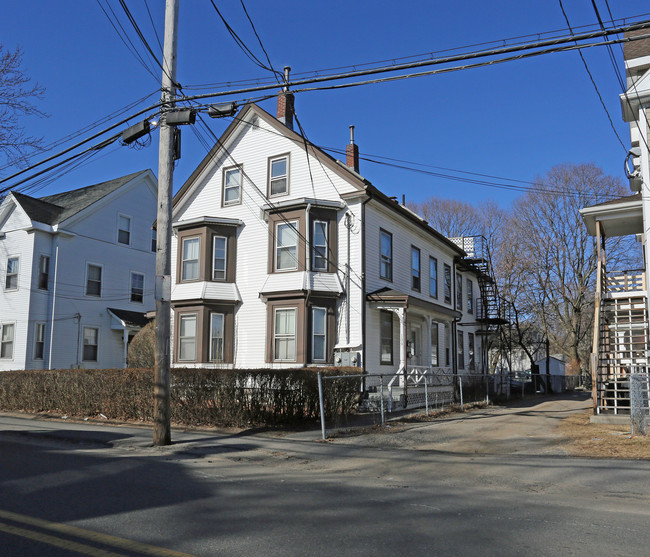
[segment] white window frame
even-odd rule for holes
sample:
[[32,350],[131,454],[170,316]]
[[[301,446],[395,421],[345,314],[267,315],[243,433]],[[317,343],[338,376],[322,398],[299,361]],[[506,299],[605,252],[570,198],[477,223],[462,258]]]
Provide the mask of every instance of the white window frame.
[[[317,271],[327,271],[329,265],[328,256],[329,225],[328,220],[314,220],[312,230],[312,270]],[[316,235],[317,225],[323,225],[324,229],[324,244],[316,244]],[[323,249],[323,254],[318,258],[324,260],[324,266],[316,266],[317,256],[317,248]]]
[[157,231],[156,229],[152,229],[151,240],[151,252],[155,253],[157,250]]
[[[118,244],[126,246],[131,246],[132,241],[132,237],[133,231],[132,232],[133,218],[129,215],[118,212],[117,219],[117,237],[116,239]],[[120,220],[123,218],[128,220],[128,229],[124,229],[120,228]],[[120,240],[120,232],[125,231],[128,235],[128,242],[124,242]]]
[[463,276],[457,273],[456,278],[456,301],[455,308],[459,311],[463,312]]
[[[82,332],[82,361],[87,362],[98,362],[99,358],[99,354],[100,334],[99,327],[93,326],[84,326]],[[95,331],[95,344],[86,343],[86,331],[89,330]],[[88,346],[95,346],[95,353],[94,358],[86,358],[85,347]]]
[[[49,278],[50,260],[50,256],[46,254],[40,254],[38,259],[37,280],[37,289],[46,291],[49,290]],[[45,273],[42,272],[42,262],[47,260],[47,272]],[[41,274],[46,275],[45,285],[43,287],[41,284]]]
[[[418,247],[411,245],[411,289],[418,292],[421,292],[422,281],[421,280],[421,251]],[[417,259],[413,259],[415,255],[417,255]]]
[[[286,195],[289,193],[289,155],[281,155],[269,158],[268,166],[269,184],[269,189],[268,191],[269,197],[276,197]],[[273,163],[281,160],[285,160],[285,173],[274,176],[273,173]],[[286,181],[284,191],[273,193],[273,183],[282,180]]]
[[[102,298],[103,282],[104,275],[103,270],[103,265],[96,263],[90,262],[86,262],[86,276],[84,292],[86,297],[98,298]],[[99,294],[88,294],[89,273],[91,265],[92,267],[100,268],[99,290]]]
[[[8,256],[6,262],[6,267],[5,280],[4,287],[5,291],[15,291],[19,289],[20,263],[20,256],[14,256]],[[16,261],[16,271],[11,273],[9,271],[9,267],[10,261],[14,260]],[[15,286],[11,287],[9,285],[9,281],[11,277],[15,277]]]
[[[43,360],[45,353],[45,334],[46,322],[36,322],[34,328],[34,343],[33,360]],[[39,344],[42,345],[41,350],[41,356],[38,355],[38,348]],[[38,335],[40,331],[41,335]]]
[[473,287],[473,281],[467,277],[466,283],[467,291],[467,312],[471,314],[475,313],[474,312]]
[[[313,362],[320,362],[322,363],[327,361],[327,307],[319,307],[313,306],[311,314],[312,319],[311,326],[311,354]],[[323,332],[318,334],[315,333],[316,315],[317,312],[322,312],[322,328]],[[317,337],[322,338],[323,354],[323,358],[315,358],[316,348],[316,343]]]
[[[198,335],[198,313],[184,313],[179,315],[178,328],[178,361],[195,362],[197,361]],[[183,358],[183,341],[193,339],[194,353],[194,358]],[[194,319],[194,336],[187,335],[182,337],[183,327],[183,322],[189,319]]]
[[[0,329],[0,359],[9,360],[13,360],[16,326],[16,322],[7,322],[1,324]],[[11,338],[5,338],[6,332],[7,330],[11,330]],[[9,345],[10,351],[10,355],[6,356],[6,346]]]
[[[298,269],[299,255],[298,251],[299,245],[299,224],[297,220],[293,221],[280,221],[276,223],[275,238],[275,270],[280,272],[289,271],[294,271]],[[281,226],[292,226],[295,231],[296,240],[295,244],[279,246],[280,235],[279,232]],[[280,264],[279,257],[280,249],[293,249],[295,254],[294,256],[295,262],[292,267],[280,267],[279,262]]]
[[430,256],[429,259],[429,294],[433,299],[438,299],[438,261],[436,257]]
[[[217,312],[210,312],[210,331],[209,362],[222,363],[225,361],[225,314]],[[221,317],[221,336],[213,336],[214,327],[213,326],[213,319],[216,315]],[[214,344],[216,340],[221,340],[221,357],[213,357],[215,346]]]
[[[212,258],[212,281],[226,281],[227,273],[228,240],[226,236],[213,235]],[[216,278],[215,274],[217,271],[215,264],[216,262],[216,244],[217,240],[223,240],[224,244],[223,249],[223,277]]]
[[[379,244],[380,264],[380,278],[392,282],[393,278],[393,235],[386,230],[380,229],[380,240]],[[383,239],[386,238],[389,242],[390,254],[386,256],[383,252]],[[384,265],[387,271],[384,275]]]
[[475,339],[475,335],[468,332],[468,369],[471,371],[475,371],[476,367]]
[[465,370],[465,360],[464,331],[460,330],[457,330],[457,364],[458,370]]
[[[242,200],[242,194],[243,172],[241,166],[237,166],[233,167],[225,168],[223,172],[223,207],[228,206],[241,204]],[[228,185],[228,178],[229,174],[234,174],[238,174],[238,181],[237,185]],[[227,192],[234,189],[238,190],[236,199],[227,200]]]
[[[440,366],[440,346],[439,323],[435,321],[430,321],[430,343],[431,347],[430,364],[431,366],[436,367]],[[434,352],[434,347],[435,349],[435,355]]]
[[[200,276],[200,268],[201,246],[201,240],[200,236],[190,236],[182,238],[181,243],[181,281],[184,282],[199,280]],[[191,241],[196,241],[198,246],[196,259],[185,259],[185,244]],[[191,278],[186,278],[185,265],[188,262],[192,262],[196,260],[197,266],[196,276]]]
[[[297,308],[293,307],[287,308],[274,308],[273,339],[273,360],[280,362],[295,362],[297,359],[297,327],[298,313]],[[293,334],[287,333],[277,333],[278,313],[293,313]],[[293,341],[293,357],[287,358],[279,358],[278,355],[277,344],[278,340]]]
[[[131,271],[130,274],[130,301],[133,303],[144,303],[144,298],[145,282],[146,278],[145,274],[141,272]],[[134,284],[133,282],[134,276],[138,276],[142,277],[142,286],[140,295],[141,299],[139,300],[134,300]]]
[[445,263],[443,267],[443,275],[444,284],[443,282],[444,296],[444,302],[451,305],[453,302],[453,283],[451,266]]

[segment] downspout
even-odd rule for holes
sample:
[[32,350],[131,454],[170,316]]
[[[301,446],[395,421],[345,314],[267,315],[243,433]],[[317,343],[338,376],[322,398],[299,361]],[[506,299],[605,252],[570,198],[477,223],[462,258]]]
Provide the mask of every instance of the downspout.
[[350,317],[351,313],[350,302],[350,272],[351,248],[350,244],[351,240],[351,217],[349,212],[345,214],[347,234],[347,252],[346,275],[346,295],[347,299],[346,308],[346,345],[350,346]]
[[[366,373],[366,319],[366,275],[366,238],[365,215],[365,206],[371,199],[371,195],[368,195],[367,199],[362,202],[361,207],[361,235],[362,259],[361,263],[362,307],[361,317],[363,361],[362,362],[362,371]],[[365,192],[369,194],[367,187]]]
[[56,245],[55,250],[54,273],[51,312],[50,335],[49,351],[48,358],[48,369],[52,369],[52,363],[54,330],[55,316],[56,292],[57,285],[58,265],[59,243],[59,237],[58,234],[55,238]]
[[310,243],[311,225],[309,216],[310,216],[311,203],[308,203],[306,207],[306,218],[305,249],[306,257],[305,270],[309,273],[311,270],[311,264]]

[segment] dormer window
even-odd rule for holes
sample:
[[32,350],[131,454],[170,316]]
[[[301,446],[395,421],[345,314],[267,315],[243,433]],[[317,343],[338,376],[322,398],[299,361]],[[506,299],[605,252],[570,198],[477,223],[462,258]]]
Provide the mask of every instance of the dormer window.
[[223,206],[241,204],[242,186],[241,188],[242,181],[242,170],[239,166],[235,168],[225,169],[223,181],[224,185],[223,198]]
[[118,243],[125,245],[130,245],[131,231],[131,217],[124,215],[120,214],[118,217],[118,235],[117,239]]
[[271,197],[288,194],[288,170],[289,164],[287,155],[269,159],[269,197]]

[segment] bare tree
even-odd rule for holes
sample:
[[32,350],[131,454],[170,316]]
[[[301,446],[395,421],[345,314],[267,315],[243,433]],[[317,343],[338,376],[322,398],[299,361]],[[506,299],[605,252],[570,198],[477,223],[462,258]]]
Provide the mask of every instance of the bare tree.
[[[498,261],[501,291],[517,308],[518,316],[533,323],[543,331],[553,347],[569,357],[569,365],[576,370],[584,368],[588,360],[589,344],[593,323],[593,300],[596,265],[593,238],[589,236],[579,212],[581,208],[627,194],[620,179],[605,175],[601,169],[592,164],[564,164],[553,167],[547,174],[536,181],[535,188],[515,201]],[[629,238],[611,239],[608,245],[608,261],[629,264],[635,259]]]
[[42,145],[42,139],[27,134],[21,122],[21,116],[38,116],[42,117],[47,116],[32,103],[41,98],[44,92],[43,88],[37,84],[31,84],[30,79],[22,71],[20,67],[22,62],[22,52],[19,47],[14,50],[6,50],[0,43],[0,154],[6,163],[17,163],[31,150],[40,149]]

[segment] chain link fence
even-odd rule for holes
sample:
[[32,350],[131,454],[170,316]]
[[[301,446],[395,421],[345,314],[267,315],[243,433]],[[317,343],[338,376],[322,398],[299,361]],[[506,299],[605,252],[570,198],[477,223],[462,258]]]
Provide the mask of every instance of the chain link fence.
[[[532,375],[528,373],[497,373],[493,374],[455,373],[443,368],[433,368],[406,375],[368,374],[333,376],[319,375],[319,391],[322,437],[326,439],[326,429],[384,424],[390,418],[421,409],[427,414],[457,405],[462,409],[467,404],[479,402],[502,401],[542,393],[558,393],[588,388],[586,376]],[[333,389],[327,382],[354,381],[358,383],[358,403],[352,414],[340,415],[333,411],[325,393]],[[328,416],[327,424],[324,416]]]

